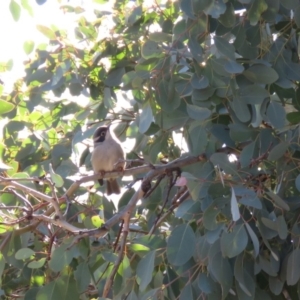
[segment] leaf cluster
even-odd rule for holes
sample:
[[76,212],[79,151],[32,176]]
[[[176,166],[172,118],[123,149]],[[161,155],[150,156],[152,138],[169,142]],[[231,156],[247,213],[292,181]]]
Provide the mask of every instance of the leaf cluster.
[[[15,81],[13,90],[7,92],[0,87],[0,116],[4,126],[0,145],[1,163],[0,250],[1,297],[29,299],[93,299],[99,297],[120,299],[299,299],[300,287],[299,203],[300,189],[299,163],[300,81],[299,48],[300,0],[218,0],[138,1],[133,5],[127,0],[116,2],[111,10],[94,9],[94,19],[86,18],[83,7],[61,6],[64,12],[78,15],[73,42],[61,28],[38,25],[37,29],[49,39],[49,44],[36,45],[32,40],[23,45],[28,58],[24,65],[25,76]],[[91,146],[88,141],[97,126],[117,122],[115,132],[121,141],[134,141],[127,155],[129,169],[141,163],[160,165],[190,156],[198,157],[200,161],[191,165],[165,170],[152,179],[152,186],[131,213],[131,218],[111,227],[105,237],[75,237],[64,227],[57,226],[56,218],[63,218],[65,222],[82,230],[100,228],[126,207],[136,192],[131,186],[143,176],[134,172],[131,179],[123,178],[122,185],[129,187],[117,203],[106,197],[103,189],[97,186],[97,191],[87,184],[81,185],[71,199],[61,198],[78,178],[88,174],[90,167]],[[22,8],[31,11],[27,1],[12,0],[9,8],[14,19],[18,21]],[[0,63],[0,72],[11,70],[12,61]],[[41,193],[45,198],[28,192],[27,187]],[[7,184],[7,178],[23,185]]]

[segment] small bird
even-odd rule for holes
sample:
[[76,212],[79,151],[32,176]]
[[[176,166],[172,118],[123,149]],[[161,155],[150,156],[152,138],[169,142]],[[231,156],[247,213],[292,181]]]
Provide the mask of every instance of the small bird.
[[[94,145],[94,149],[92,153],[91,159],[91,163],[95,174],[100,173],[104,174],[105,172],[114,171],[119,171],[124,170],[125,165],[125,161],[124,152],[118,140],[110,130],[110,126],[103,126],[97,128],[93,136]],[[116,194],[120,194],[120,188],[116,178],[107,178],[107,195]],[[103,179],[99,179],[98,181],[100,185],[103,185]]]

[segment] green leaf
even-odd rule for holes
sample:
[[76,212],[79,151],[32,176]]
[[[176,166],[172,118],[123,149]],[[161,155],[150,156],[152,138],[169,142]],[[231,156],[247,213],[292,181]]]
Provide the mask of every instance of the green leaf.
[[51,258],[49,262],[49,267],[55,272],[60,272],[65,266],[70,264],[72,260],[74,255],[73,256],[74,247],[70,247],[69,249],[69,245],[65,244],[63,244],[58,247],[52,252]]
[[279,277],[275,277],[269,276],[269,286],[272,293],[278,296],[282,291],[284,284],[284,282],[280,280],[280,278]]
[[20,18],[21,12],[21,8],[19,4],[14,0],[11,0],[10,3],[9,8],[14,20],[15,21],[17,22]]
[[254,250],[253,255],[255,259],[258,256],[259,252],[259,241],[256,234],[255,233],[249,224],[246,221],[245,225],[250,237],[252,241]]
[[191,283],[190,283],[186,285],[185,286],[182,290],[180,295],[179,300],[193,299],[193,291]]
[[195,246],[196,241],[194,232],[188,224],[183,224],[178,226],[173,229],[169,238],[167,242],[167,256],[170,263],[176,266],[181,266],[187,262],[192,256],[194,252]]
[[279,216],[278,217],[276,221],[277,227],[278,229],[277,230],[279,234],[279,237],[283,240],[285,240],[287,238],[288,234],[288,228],[285,220],[283,216],[281,215]]
[[[11,60],[7,61],[9,62],[0,62],[0,72],[4,72],[9,71],[10,65],[10,64],[14,62]],[[3,90],[3,85],[2,88]]]
[[296,8],[299,4],[299,0],[280,0],[280,4],[287,9],[295,9],[295,6]]
[[244,67],[240,64],[238,63],[234,60],[229,60],[229,61],[225,63],[224,67],[225,71],[226,71],[231,74],[238,74],[243,72],[244,71]]
[[281,208],[287,211],[291,210],[290,209],[287,203],[276,194],[275,194],[271,191],[267,191],[269,192],[266,192],[269,197],[271,197],[271,198],[275,203],[277,205]]
[[77,284],[79,291],[80,292],[84,292],[87,288],[90,282],[91,278],[91,272],[89,268],[89,265],[84,261],[77,266],[75,273],[74,271],[74,277],[77,283]]
[[260,18],[262,13],[268,8],[268,6],[264,0],[254,0],[249,10],[249,15],[248,15],[250,22],[251,25],[253,26],[257,24]]
[[212,231],[218,228],[220,224],[219,223],[217,219],[218,215],[220,214],[220,210],[216,208],[215,207],[214,203],[213,205],[210,205],[205,211],[203,217],[203,223],[205,228]]
[[28,263],[27,267],[31,269],[38,269],[44,266],[46,262],[46,258],[42,258],[36,261],[32,261]]
[[162,57],[163,54],[161,49],[157,43],[153,41],[149,40],[143,44],[141,51],[142,57],[146,59],[158,57]]
[[58,174],[55,173],[53,169],[51,163],[49,166],[49,170],[51,178],[52,181],[57,188],[59,188],[63,186],[64,185],[64,181],[62,177]]
[[194,105],[187,104],[186,106],[187,108],[187,112],[190,117],[191,118],[195,120],[200,120],[202,121],[210,117],[211,113],[211,112],[208,108],[204,108]]
[[233,102],[232,100],[231,106],[235,113],[238,119],[242,122],[247,122],[251,119],[251,115],[247,103],[245,103],[243,99],[237,97],[233,97]]
[[34,47],[34,42],[32,41],[25,41],[23,45],[24,52],[28,55],[33,51]]
[[297,176],[295,181],[295,185],[298,191],[300,191],[300,174],[298,175]]
[[206,128],[202,125],[202,122],[193,122],[188,129],[188,140],[188,144],[190,152],[194,155],[198,155],[205,152],[205,150],[207,146],[208,140],[208,136]]
[[289,147],[289,143],[285,142],[281,142],[273,148],[271,150],[269,153],[268,158],[268,160],[272,161],[276,161],[282,157],[286,152]]
[[56,39],[56,35],[54,31],[47,27],[43,25],[36,25],[37,30],[41,32],[44,35],[51,40],[55,40]]
[[172,35],[168,34],[164,32],[153,32],[149,33],[149,39],[157,43],[162,42],[171,42],[172,40]]
[[139,300],[135,292],[134,291],[133,289],[126,298],[126,299],[131,300]]
[[3,277],[2,278],[3,273],[4,269],[5,269],[5,259],[2,253],[0,253],[0,276],[2,279]]
[[255,284],[253,280],[249,275],[246,268],[243,266],[247,263],[244,255],[240,254],[242,255],[237,256],[234,266],[234,273],[235,277],[239,284],[239,285],[244,293],[249,297],[254,296],[255,292]]
[[154,266],[154,262],[156,254],[156,250],[152,251],[151,251],[144,256],[140,261],[137,266],[136,273],[137,279],[137,283],[138,281],[140,291],[144,291],[148,286],[152,279],[153,275]]
[[180,8],[189,18],[194,19],[195,17],[194,11],[193,8],[193,1],[191,0],[180,0],[179,2]]
[[33,81],[37,81],[41,83],[44,83],[50,79],[51,79],[53,74],[46,68],[45,69],[44,67],[37,70],[27,77],[27,82],[29,83]]
[[211,4],[204,10],[206,14],[208,14],[212,16],[212,18],[216,18],[216,19],[220,17],[226,10],[226,6],[224,2],[224,1],[215,1],[209,0],[211,1],[206,1]]
[[294,11],[294,19],[296,24],[299,29],[300,27],[300,7],[299,3],[297,7]]
[[233,188],[231,188],[231,210],[232,220],[235,222],[240,219],[240,213],[238,203],[236,197],[235,192]]
[[153,119],[153,115],[151,107],[149,101],[148,101],[143,105],[142,110],[140,117],[139,124],[139,130],[142,134],[146,132],[149,128],[154,118]]
[[268,91],[264,88],[257,84],[253,84],[255,85],[250,85],[244,88],[242,88],[239,90],[238,97],[239,101],[243,101],[244,103],[251,104],[261,104],[265,98],[269,97],[269,95]]
[[220,283],[222,290],[222,298],[218,297],[217,299],[226,299],[227,294],[228,295],[229,291],[232,286],[232,281],[233,277],[232,270],[227,258],[224,258],[221,253],[222,252],[218,252],[210,258],[210,273],[212,273],[214,278]]
[[229,2],[227,2],[226,5],[226,10],[224,14],[222,14],[219,18],[219,22],[224,26],[228,28],[232,28],[235,24],[236,17],[235,14],[235,10],[233,4]]
[[30,0],[21,0],[21,4],[24,9],[27,10],[27,11],[32,18],[34,15],[33,10],[29,3],[27,2]]
[[237,169],[236,164],[230,162],[228,156],[224,153],[215,153],[211,155],[210,160],[214,165],[218,165],[221,169],[223,169],[225,173],[235,175],[233,174],[237,174]]
[[300,249],[297,248],[292,251],[292,252],[289,256],[287,266],[287,275],[286,282],[287,280],[287,285],[294,285],[299,281],[300,277],[300,267],[299,269],[300,261]]
[[244,75],[251,81],[255,83],[264,84],[270,84],[276,81],[279,77],[276,71],[272,68],[262,65],[257,64],[252,66],[243,72]]
[[156,91],[157,97],[157,101],[158,103],[164,111],[170,112],[175,110],[175,109],[179,107],[180,103],[180,98],[176,90],[174,80],[172,77],[169,81],[165,80],[161,80]]
[[286,112],[283,106],[277,102],[273,101],[272,100],[268,106],[266,114],[269,119],[270,123],[277,129],[280,129],[284,127],[286,122]]
[[134,8],[131,12],[131,13],[128,17],[127,21],[129,26],[131,26],[135,24],[135,23],[141,19],[143,13],[141,4],[140,6],[138,6],[134,7]]
[[232,231],[233,232],[228,232],[224,231],[221,237],[221,248],[223,256],[227,257],[232,258],[240,254],[246,247],[248,243],[248,236],[243,224],[239,225],[235,225]]
[[5,101],[0,99],[0,115],[3,114],[7,113],[13,110],[15,106],[12,103],[8,102]]
[[234,44],[231,44],[225,39],[221,37],[215,36],[214,40],[215,42],[216,47],[221,54],[227,58],[228,58],[231,60],[235,61],[235,49],[233,45]]
[[289,112],[291,113],[287,113],[286,117],[289,122],[293,125],[300,123],[300,112]]
[[121,84],[123,75],[125,74],[125,69],[123,68],[118,68],[110,71],[108,75],[106,80],[104,81],[105,85],[110,86],[108,87],[119,86]]
[[22,248],[18,250],[15,254],[15,258],[19,260],[24,260],[29,258],[34,255],[35,255],[35,253],[32,249],[28,248]]

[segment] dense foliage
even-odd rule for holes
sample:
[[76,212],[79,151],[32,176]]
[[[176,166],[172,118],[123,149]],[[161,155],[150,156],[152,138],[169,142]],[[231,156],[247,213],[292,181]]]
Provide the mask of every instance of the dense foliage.
[[[234,0],[130,1],[124,0],[115,2],[112,9],[104,8],[96,0],[93,20],[84,16],[84,8],[67,5],[60,7],[68,14],[76,14],[78,21],[75,30],[76,41],[54,24],[51,28],[41,25],[36,28],[49,39],[49,45],[26,42],[23,48],[30,58],[24,65],[25,76],[16,80],[12,91],[6,94],[1,87],[0,115],[3,132],[1,148],[0,265],[2,299],[116,299],[300,299],[300,226],[299,222],[300,194],[299,158],[300,82],[299,46],[300,34],[300,0]],[[119,199],[105,196],[104,189],[83,178],[90,172],[91,135],[100,124],[116,123],[115,133],[128,149],[126,176],[120,181],[127,191]],[[16,22],[24,9],[30,11],[28,1],[11,0],[10,10]],[[143,177],[143,199],[137,203],[141,195],[131,185],[140,186]],[[2,62],[2,73],[10,68],[11,62]],[[108,231],[106,235],[97,233],[97,228]],[[125,211],[131,214],[130,220],[121,213]],[[74,181],[84,179],[75,188]]]

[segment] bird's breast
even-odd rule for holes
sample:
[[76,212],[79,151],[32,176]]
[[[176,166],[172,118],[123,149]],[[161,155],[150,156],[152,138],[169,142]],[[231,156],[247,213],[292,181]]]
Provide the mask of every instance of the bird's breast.
[[111,171],[115,169],[116,168],[115,164],[120,160],[124,159],[124,155],[123,151],[121,147],[118,143],[114,143],[105,142],[97,144],[94,149],[91,158],[91,162],[94,172],[107,171]]

